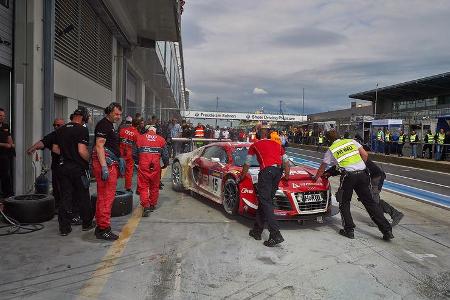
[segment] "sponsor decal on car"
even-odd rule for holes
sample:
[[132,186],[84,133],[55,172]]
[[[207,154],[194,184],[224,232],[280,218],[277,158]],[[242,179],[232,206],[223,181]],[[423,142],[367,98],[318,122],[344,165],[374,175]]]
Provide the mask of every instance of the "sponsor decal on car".
[[305,171],[301,170],[290,170],[289,174],[292,175],[307,175],[309,174]]
[[210,170],[209,173],[210,171],[210,176],[215,177],[223,178],[222,177],[222,173],[218,172],[219,171]]
[[322,186],[323,185],[322,183],[312,182],[303,182],[301,183],[292,183],[292,188],[296,189],[298,188],[305,187],[309,189],[313,189],[318,186]]
[[255,192],[252,190],[250,190],[244,187],[244,188],[241,189],[241,193],[244,194],[252,194]]
[[283,216],[287,215],[287,212],[281,211],[275,211],[274,214],[277,215]]

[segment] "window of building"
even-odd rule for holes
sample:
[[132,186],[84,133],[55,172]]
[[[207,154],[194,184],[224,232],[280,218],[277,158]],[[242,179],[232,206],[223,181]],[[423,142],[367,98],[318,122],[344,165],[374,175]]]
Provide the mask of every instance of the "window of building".
[[9,0],[0,0],[0,5],[5,6],[3,7],[9,8]]
[[112,34],[103,22],[99,18],[87,0],[55,0],[55,58],[59,61],[105,87],[111,90],[112,86]]

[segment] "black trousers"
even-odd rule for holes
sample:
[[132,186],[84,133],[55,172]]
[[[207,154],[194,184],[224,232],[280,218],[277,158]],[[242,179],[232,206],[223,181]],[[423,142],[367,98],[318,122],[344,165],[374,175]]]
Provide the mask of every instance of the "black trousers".
[[71,226],[71,219],[73,215],[74,206],[78,205],[80,216],[84,226],[89,226],[93,219],[94,215],[90,199],[89,187],[84,185],[83,180],[87,180],[85,170],[76,164],[73,164],[69,162],[57,168],[56,171],[61,192],[60,195],[60,204],[58,214],[58,218],[60,230],[68,230]]
[[426,158],[425,154],[427,151],[428,149],[429,154],[428,158],[431,159],[432,159],[433,153],[433,145],[431,144],[426,144],[423,146],[422,153],[422,157],[425,158]]
[[403,156],[403,153],[402,152],[404,144],[402,143],[398,143],[397,146],[397,152],[398,156]]
[[357,173],[347,172],[341,176],[341,183],[340,187],[343,191],[342,199],[339,205],[344,229],[347,231],[352,231],[355,227],[350,210],[350,203],[352,196],[354,190],[364,206],[369,215],[372,220],[378,227],[381,232],[385,233],[392,230],[391,226],[385,217],[379,205],[373,200],[370,188],[370,176],[365,172],[359,172]]
[[0,157],[0,175],[1,193],[0,195],[4,197],[5,198],[12,196],[13,194],[12,176],[11,163],[12,158],[8,156]]
[[391,205],[380,198],[380,192],[381,192],[386,175],[383,172],[382,176],[377,177],[373,177],[371,180],[371,189],[373,200],[379,205],[383,212],[389,214],[392,218],[394,215],[399,213],[399,211],[397,210],[392,206]]
[[262,232],[264,225],[265,221],[267,221],[270,233],[275,233],[279,231],[279,226],[274,214],[273,199],[278,188],[279,183],[282,175],[282,169],[278,167],[270,166],[272,167],[267,167],[259,172],[258,177],[257,189],[258,193],[258,197],[259,203],[256,215],[256,219],[255,228],[256,229]]

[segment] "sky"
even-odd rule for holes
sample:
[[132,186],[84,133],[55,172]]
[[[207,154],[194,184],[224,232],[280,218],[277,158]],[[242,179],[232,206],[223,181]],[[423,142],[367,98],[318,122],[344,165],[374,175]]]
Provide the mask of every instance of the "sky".
[[219,97],[219,111],[238,112],[253,112],[263,107],[265,112],[279,112],[281,103],[283,113],[302,114],[302,93],[304,88],[304,110],[305,114],[349,108],[351,100],[347,95],[376,88],[377,83],[381,87],[450,71],[450,0],[405,0],[369,1],[344,0],[336,1],[301,0],[186,0],[182,17],[182,37],[186,84],[190,92],[190,109],[216,111],[216,97]]

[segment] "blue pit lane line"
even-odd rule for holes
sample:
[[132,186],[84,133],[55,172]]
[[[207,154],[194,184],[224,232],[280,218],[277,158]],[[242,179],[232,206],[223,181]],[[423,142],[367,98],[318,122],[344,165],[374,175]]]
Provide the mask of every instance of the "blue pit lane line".
[[[450,197],[445,195],[436,193],[418,188],[412,187],[405,185],[386,180],[383,185],[383,189],[396,193],[427,202],[450,208]],[[288,156],[292,157],[295,162],[314,168],[319,168],[320,164],[312,161],[297,157],[290,152]]]

